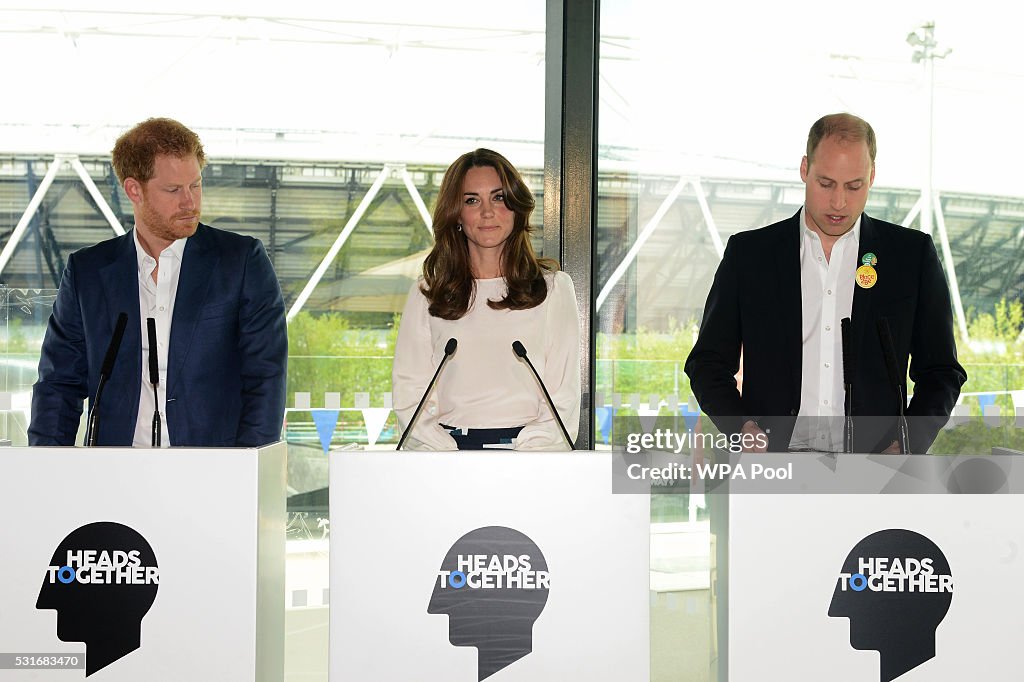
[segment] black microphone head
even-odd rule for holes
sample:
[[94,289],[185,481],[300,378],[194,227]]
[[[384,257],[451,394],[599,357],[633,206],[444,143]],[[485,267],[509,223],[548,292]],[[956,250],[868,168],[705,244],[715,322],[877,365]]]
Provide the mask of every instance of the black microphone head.
[[876,323],[879,338],[882,348],[884,360],[891,384],[896,387],[902,383],[899,373],[895,352],[895,347],[889,324],[887,318],[879,318]]
[[124,334],[127,326],[128,318],[128,314],[122,311],[118,317],[116,322],[114,331],[101,368],[101,375],[109,377]]
[[445,355],[450,355],[454,353],[457,347],[457,339],[453,337],[447,341],[444,351]]
[[850,318],[841,318],[841,333],[842,353],[844,384],[851,385],[855,370],[855,359],[852,350],[852,322]]
[[521,358],[526,358],[527,352],[524,346],[519,340],[512,341],[512,348],[517,356]]
[[159,383],[159,367],[155,319],[150,316],[147,320],[147,326],[149,349],[149,361],[150,383],[156,385]]

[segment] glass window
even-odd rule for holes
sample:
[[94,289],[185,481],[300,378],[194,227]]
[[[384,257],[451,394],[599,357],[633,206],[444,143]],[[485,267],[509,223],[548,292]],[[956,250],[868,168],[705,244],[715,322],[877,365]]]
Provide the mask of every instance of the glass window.
[[[804,202],[798,170],[810,124],[825,112],[852,111],[870,121],[878,136],[877,174],[866,209],[871,216],[931,232],[950,285],[959,350],[969,375],[960,407],[975,416],[992,403],[1010,411],[1023,401],[1013,399],[1019,380],[1017,339],[1020,331],[1021,260],[1017,255],[1022,197],[1004,140],[1022,100],[1019,81],[1022,63],[1008,31],[977,8],[869,5],[854,14],[809,4],[778,22],[775,7],[749,8],[740,19],[726,6],[650,8],[660,18],[615,41],[632,49],[602,59],[597,289],[597,407],[650,402],[650,396],[678,398],[674,409],[694,409],[681,365],[692,345],[717,263],[730,235],[792,216]],[[638,4],[603,3],[604,14],[645,14]],[[959,447],[941,437],[936,447]]]
[[[289,312],[289,370],[285,434],[289,447],[289,490],[286,665],[289,679],[327,679],[327,449],[347,445],[391,449],[399,439],[390,407],[391,363],[399,314],[432,241],[429,216],[445,168],[461,154],[480,146],[496,149],[514,162],[537,196],[535,249],[542,251],[543,187],[545,4],[478,3],[467,6],[390,0],[386,2],[289,7],[284,17],[279,3],[250,2],[244,15],[217,2],[144,13],[115,2],[93,3],[88,10],[0,10],[4,32],[0,55],[13,65],[33,54],[32,69],[12,69],[5,85],[16,101],[0,117],[0,214],[10,230],[16,225],[57,152],[81,160],[115,218],[130,228],[133,213],[109,167],[109,150],[122,130],[150,116],[173,116],[201,134],[209,162],[204,174],[204,223],[261,238],[274,262]],[[2,299],[0,436],[23,444],[29,388],[34,379],[42,326],[67,255],[114,233],[71,164],[64,163],[0,278]]]
[[[714,273],[730,235],[791,217],[803,204],[804,188],[798,172],[809,126],[823,114],[848,110],[870,121],[878,136],[877,176],[865,211],[871,216],[931,232],[951,287],[960,360],[970,374],[957,409],[975,418],[939,434],[933,452],[988,452],[994,444],[1021,448],[1021,439],[1008,420],[992,430],[976,419],[986,407],[1001,407],[1004,414],[1024,405],[1021,369],[1021,234],[1024,199],[1015,165],[1014,119],[1024,103],[1020,82],[1024,68],[1011,23],[992,19],[1001,16],[992,2],[969,6],[868,2],[855,8],[799,2],[786,5],[667,4],[603,1],[597,222],[595,443],[610,443],[615,425],[629,415],[679,415],[688,429],[707,429],[682,368],[696,337]],[[715,571],[705,496],[685,490],[653,497],[652,518],[652,679],[706,679],[715,657],[709,576]],[[686,635],[700,657],[685,656],[655,632],[660,629]]]

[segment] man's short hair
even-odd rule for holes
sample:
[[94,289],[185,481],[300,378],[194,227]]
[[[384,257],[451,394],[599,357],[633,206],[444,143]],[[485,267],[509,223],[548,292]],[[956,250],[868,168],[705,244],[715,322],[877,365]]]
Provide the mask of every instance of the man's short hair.
[[117,140],[112,151],[112,165],[122,185],[128,177],[144,183],[153,177],[156,157],[160,155],[171,155],[180,158],[195,156],[201,168],[205,166],[206,159],[201,142],[197,134],[176,120],[165,118],[150,118],[138,124],[120,136]]
[[877,146],[875,134],[869,123],[853,114],[845,113],[837,113],[824,116],[816,121],[811,127],[808,135],[806,156],[810,164],[813,160],[815,150],[822,140],[828,137],[835,137],[844,142],[866,142],[872,165],[875,161]]

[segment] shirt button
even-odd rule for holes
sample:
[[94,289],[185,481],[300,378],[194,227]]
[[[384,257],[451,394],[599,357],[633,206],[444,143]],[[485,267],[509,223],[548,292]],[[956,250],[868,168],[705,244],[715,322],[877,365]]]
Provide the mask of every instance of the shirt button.
[[825,368],[830,368],[830,364],[829,362],[825,362],[824,365]]
[[163,312],[165,310],[164,306],[160,306],[159,309],[159,311]]
[[830,325],[826,325],[825,327],[825,331],[831,331],[831,327]]
[[824,405],[828,405],[829,403],[830,402],[826,399],[822,401]]
[[832,290],[828,289],[826,293],[829,295],[833,294],[832,293]]

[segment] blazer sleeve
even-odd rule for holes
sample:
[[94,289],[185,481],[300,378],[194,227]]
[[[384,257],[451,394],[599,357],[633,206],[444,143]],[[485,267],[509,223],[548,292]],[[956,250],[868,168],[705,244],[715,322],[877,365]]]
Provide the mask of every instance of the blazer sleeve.
[[85,338],[75,274],[76,255],[70,255],[64,271],[43,340],[38,370],[38,381],[33,385],[31,417],[28,433],[28,445],[37,446],[74,446],[84,402],[88,392],[88,363]]
[[237,348],[240,356],[241,384],[241,411],[236,438],[237,445],[243,447],[256,447],[280,440],[285,406],[288,343],[284,304],[279,282],[266,252],[260,240],[253,240],[246,258],[239,310],[239,335]]
[[[544,363],[540,373],[570,437],[575,442],[579,430],[581,395],[580,358],[579,352],[580,338],[580,323],[573,282],[567,273],[557,272],[551,281],[552,288],[546,301]],[[541,393],[538,418],[525,425],[516,440],[515,450],[565,450],[569,448],[544,396]]]
[[968,376],[958,361],[953,329],[953,320],[948,286],[944,276],[931,238],[921,239],[920,262],[920,280],[911,339],[909,375],[914,384],[914,393],[906,412],[909,426],[911,452],[926,453],[938,432],[945,424],[958,398],[961,387]]
[[715,276],[707,300],[698,337],[684,365],[684,370],[690,380],[691,389],[702,411],[708,415],[723,433],[739,432],[745,420],[742,401],[735,378],[739,368],[742,339],[740,310],[739,251],[735,238],[730,238]]
[[[394,356],[392,375],[392,397],[399,427],[403,433],[408,426],[418,404],[435,370],[427,300],[420,289],[420,282],[416,281],[410,289],[401,318]],[[404,447],[410,450],[438,450],[443,451],[458,450],[454,439],[438,425],[436,418],[438,410],[435,385],[416,422]]]

